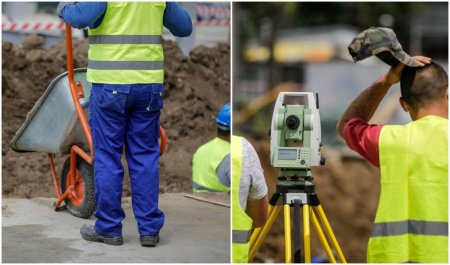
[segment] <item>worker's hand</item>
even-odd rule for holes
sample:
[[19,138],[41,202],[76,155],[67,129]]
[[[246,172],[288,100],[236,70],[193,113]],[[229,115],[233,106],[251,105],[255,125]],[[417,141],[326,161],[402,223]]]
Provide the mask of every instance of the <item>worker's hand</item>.
[[[403,70],[405,66],[403,63],[400,63],[396,66],[391,68],[388,73],[384,76],[384,81],[391,86],[399,82],[401,78],[402,70]],[[423,56],[415,56],[411,58],[418,63],[420,68],[431,63],[431,58]]]
[[57,7],[57,14],[61,19],[62,17],[62,10],[63,10],[65,6],[70,5],[72,5],[76,3],[77,2],[60,2]]

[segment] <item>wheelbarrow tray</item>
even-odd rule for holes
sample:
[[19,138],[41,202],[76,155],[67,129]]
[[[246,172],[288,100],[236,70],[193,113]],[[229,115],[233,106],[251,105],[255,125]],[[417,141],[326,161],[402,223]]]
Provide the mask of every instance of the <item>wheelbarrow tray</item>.
[[[78,118],[71,94],[68,80],[67,71],[54,79],[29,113],[24,123],[16,133],[11,143],[12,149],[18,152],[39,152],[61,154],[68,154],[72,145],[76,144],[81,146],[82,150],[89,151],[89,145]],[[89,114],[88,108],[91,85],[86,78],[86,68],[74,69],[74,76],[75,82],[81,82],[86,97],[80,99],[80,103],[87,118]]]

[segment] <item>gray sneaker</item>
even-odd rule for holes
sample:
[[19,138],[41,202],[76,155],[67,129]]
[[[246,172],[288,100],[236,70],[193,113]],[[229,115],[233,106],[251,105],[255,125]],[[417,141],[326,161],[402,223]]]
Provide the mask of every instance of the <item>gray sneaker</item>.
[[122,245],[123,243],[123,237],[121,236],[109,236],[103,235],[95,231],[94,226],[92,225],[83,225],[80,229],[80,233],[83,239],[93,242],[102,242],[109,245]]
[[146,247],[155,247],[159,242],[159,235],[155,235],[153,236],[144,236],[140,237],[140,240],[141,246]]

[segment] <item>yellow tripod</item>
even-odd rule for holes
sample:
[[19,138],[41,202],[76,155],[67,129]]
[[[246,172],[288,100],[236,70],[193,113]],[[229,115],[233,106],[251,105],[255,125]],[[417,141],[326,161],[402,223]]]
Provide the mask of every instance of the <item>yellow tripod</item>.
[[[328,221],[315,191],[315,186],[308,180],[282,180],[277,184],[276,191],[270,199],[269,214],[268,222],[261,228],[255,229],[251,236],[250,241],[249,262],[252,262],[254,257],[264,240],[282,208],[284,211],[284,228],[285,250],[285,263],[291,263],[293,262],[298,263],[302,262],[311,263],[310,228],[310,220],[311,220],[330,262],[336,264],[336,260],[328,242],[329,238],[331,243],[337,254],[340,263],[346,263],[345,258]],[[303,245],[304,255],[301,254],[300,223],[300,208],[302,208],[303,234]],[[294,239],[292,243],[291,222],[291,207],[294,208]],[[327,237],[323,233],[322,226],[324,227]],[[279,202],[282,197],[282,206]]]

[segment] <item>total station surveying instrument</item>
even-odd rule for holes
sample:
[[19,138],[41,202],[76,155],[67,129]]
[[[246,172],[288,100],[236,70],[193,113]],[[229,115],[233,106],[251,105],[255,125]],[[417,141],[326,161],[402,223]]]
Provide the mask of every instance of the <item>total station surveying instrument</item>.
[[[336,259],[328,243],[330,240],[340,263],[347,263],[323,210],[315,190],[311,171],[311,167],[322,165],[326,162],[320,153],[321,145],[321,132],[318,99],[318,94],[307,92],[281,92],[277,98],[273,112],[270,135],[270,154],[272,166],[280,169],[276,190],[269,201],[269,219],[263,227],[255,229],[250,239],[249,263],[253,259],[282,208],[284,212],[285,263],[300,262],[311,263],[310,228],[310,221],[312,222],[317,234],[330,262],[336,263]],[[294,207],[293,222],[294,237],[292,241],[291,226],[291,207]],[[300,208],[302,208],[303,240],[299,237],[301,233]],[[303,255],[301,242],[303,241]],[[326,233],[323,232],[322,225]]]

